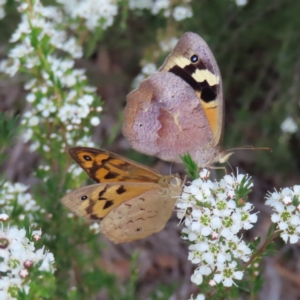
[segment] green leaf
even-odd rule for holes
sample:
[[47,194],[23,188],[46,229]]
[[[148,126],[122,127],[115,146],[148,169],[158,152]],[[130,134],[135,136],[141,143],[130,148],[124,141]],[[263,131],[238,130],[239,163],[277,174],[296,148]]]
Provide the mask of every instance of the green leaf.
[[271,224],[268,230],[266,238],[269,239],[274,232],[276,227],[276,224],[275,223],[271,223]]
[[260,243],[261,239],[261,237],[258,237],[250,243],[250,248],[253,250],[257,250],[258,247]]
[[15,136],[19,133],[20,129],[17,126],[19,122],[19,116],[10,116],[6,113],[0,113],[0,154],[2,154],[6,148],[7,148],[13,144]]
[[183,155],[180,155],[180,157],[182,160],[186,168],[185,170],[188,176],[194,180],[195,179],[199,178],[199,170],[198,166],[193,160],[190,154],[188,153],[187,153]]

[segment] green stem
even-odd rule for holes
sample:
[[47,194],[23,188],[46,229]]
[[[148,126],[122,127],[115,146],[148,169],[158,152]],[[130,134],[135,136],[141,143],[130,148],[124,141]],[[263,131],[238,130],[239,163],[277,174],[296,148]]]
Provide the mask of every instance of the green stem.
[[273,232],[271,236],[267,239],[265,241],[262,246],[258,249],[256,253],[254,253],[249,261],[245,264],[244,269],[245,269],[257,258],[263,253],[268,245],[272,242],[279,236],[279,232]]

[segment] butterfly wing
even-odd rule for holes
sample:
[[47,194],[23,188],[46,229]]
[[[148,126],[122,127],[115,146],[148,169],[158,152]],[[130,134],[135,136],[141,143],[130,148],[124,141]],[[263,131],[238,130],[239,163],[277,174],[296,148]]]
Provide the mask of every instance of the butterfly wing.
[[171,54],[169,55],[159,71],[164,72],[170,72],[178,76],[190,85],[195,91],[201,103],[212,132],[213,134],[213,138],[211,142],[211,146],[215,146],[219,144],[222,136],[224,119],[224,115],[223,96],[221,76],[217,63],[210,49],[204,40],[198,35],[191,32],[186,32],[180,39]]
[[62,199],[62,203],[75,214],[91,221],[100,221],[107,216],[107,214],[123,203],[126,207],[128,200],[137,199],[146,192],[159,189],[160,185],[153,183],[127,183],[123,182],[119,183],[95,184],[79,188],[69,193]]
[[[127,104],[124,114],[123,132],[134,148],[139,151],[147,154],[157,156],[164,160],[181,162],[179,155],[189,152],[201,168],[218,160],[219,154],[219,146],[223,125],[223,101],[220,71],[212,54],[206,43],[195,33],[185,33],[181,38],[176,46],[159,71],[142,82],[139,88],[131,92],[127,97]],[[192,62],[193,55],[196,60]]]
[[171,215],[178,196],[181,194],[181,186],[161,188],[158,184],[156,187],[141,194],[119,205],[104,218],[100,225],[101,232],[105,234],[109,239],[116,243],[123,243],[141,239],[160,231],[164,228]]
[[111,152],[99,149],[84,147],[75,147],[69,149],[68,152],[73,159],[89,176],[92,179],[96,182],[144,182],[153,182],[157,183],[161,175],[153,170],[143,165]]

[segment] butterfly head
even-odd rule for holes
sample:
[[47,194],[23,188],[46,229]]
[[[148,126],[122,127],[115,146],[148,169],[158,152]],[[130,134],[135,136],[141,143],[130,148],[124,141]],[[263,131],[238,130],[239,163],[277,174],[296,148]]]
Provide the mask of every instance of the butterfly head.
[[182,181],[178,174],[174,174],[172,175],[163,176],[159,179],[158,183],[163,187],[166,187],[175,188],[175,189],[182,186]]

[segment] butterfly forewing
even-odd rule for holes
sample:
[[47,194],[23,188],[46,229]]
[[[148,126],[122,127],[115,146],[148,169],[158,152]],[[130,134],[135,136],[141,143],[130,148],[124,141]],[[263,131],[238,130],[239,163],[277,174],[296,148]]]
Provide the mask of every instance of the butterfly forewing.
[[69,154],[89,176],[92,179],[96,182],[102,183],[107,182],[152,182],[157,183],[161,175],[153,170],[147,167],[111,152],[99,149],[84,147],[75,147],[68,150]]
[[190,85],[195,91],[202,105],[214,136],[214,138],[210,145],[215,146],[220,142],[222,133],[224,117],[223,116],[223,97],[221,76],[219,68],[212,52],[204,40],[198,35],[191,32],[186,32],[180,39],[171,54],[169,55],[159,71],[164,72],[170,72],[178,76]]

